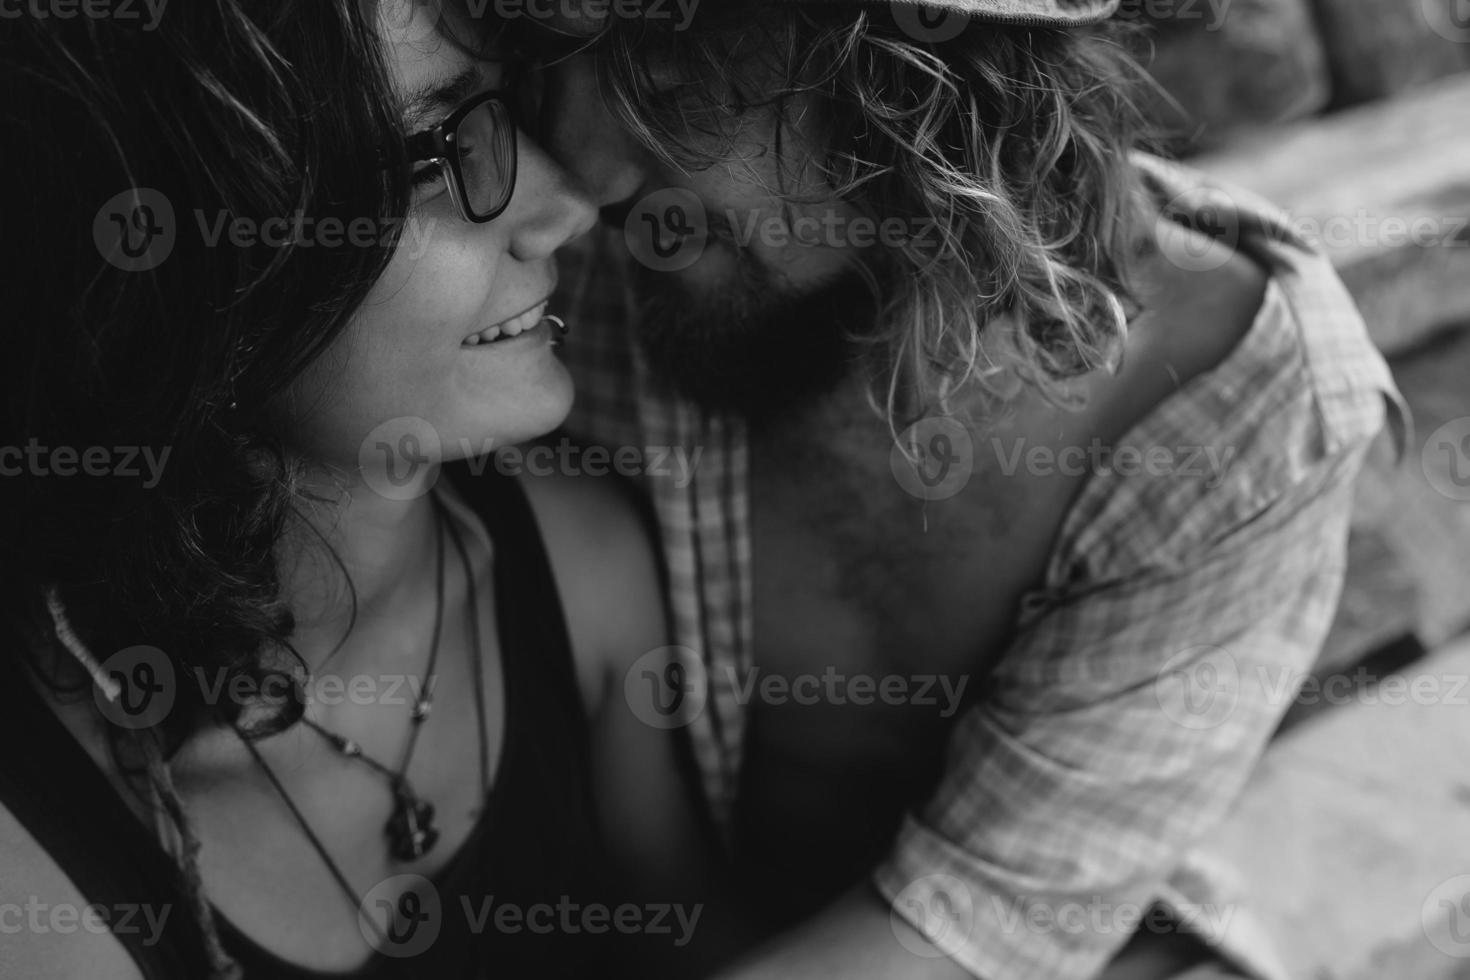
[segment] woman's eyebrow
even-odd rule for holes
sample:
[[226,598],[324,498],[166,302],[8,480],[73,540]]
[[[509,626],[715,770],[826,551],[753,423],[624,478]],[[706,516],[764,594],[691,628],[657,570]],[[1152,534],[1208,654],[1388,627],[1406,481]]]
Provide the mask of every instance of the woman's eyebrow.
[[447,81],[434,81],[419,87],[410,93],[405,105],[404,118],[410,130],[418,129],[435,115],[449,110],[472,95],[481,84],[482,74],[476,66],[469,66]]

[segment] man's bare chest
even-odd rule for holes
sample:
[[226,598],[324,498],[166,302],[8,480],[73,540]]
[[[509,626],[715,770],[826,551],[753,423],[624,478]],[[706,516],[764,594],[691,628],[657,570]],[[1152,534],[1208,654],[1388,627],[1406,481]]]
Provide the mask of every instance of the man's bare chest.
[[[1013,636],[1019,600],[1043,578],[1064,501],[1044,507],[1044,492],[978,471],[964,493],[943,502],[918,500],[894,480],[885,443],[881,453],[829,458],[820,450],[798,462],[756,444],[752,453],[753,654],[751,671],[734,679],[748,718],[737,808],[737,844],[752,875],[796,861],[823,870],[817,879],[838,887],[878,857],[905,812],[924,801],[939,777],[947,737],[969,705],[985,695],[987,676]],[[791,895],[795,914],[805,900],[831,897],[824,891],[815,896]]]
[[982,677],[1010,640],[1021,596],[1041,584],[1073,486],[1004,472],[978,453],[969,483],[955,496],[939,501],[919,499],[893,477],[887,443],[859,453],[817,450],[799,463],[782,457],[778,447],[756,445],[753,451],[751,502],[756,666],[768,674],[846,673],[898,678],[931,675]]
[[881,799],[886,807],[911,801],[927,789],[929,763],[941,759],[946,736],[969,704],[984,696],[988,675],[1013,637],[1020,598],[1041,583],[1068,496],[1064,486],[1033,485],[979,462],[966,490],[943,502],[918,500],[893,478],[887,444],[879,437],[873,451],[816,447],[798,461],[757,443],[752,457],[753,651],[751,671],[734,680],[747,712],[745,788],[773,799],[796,792],[798,782],[829,800],[847,799],[851,808]]

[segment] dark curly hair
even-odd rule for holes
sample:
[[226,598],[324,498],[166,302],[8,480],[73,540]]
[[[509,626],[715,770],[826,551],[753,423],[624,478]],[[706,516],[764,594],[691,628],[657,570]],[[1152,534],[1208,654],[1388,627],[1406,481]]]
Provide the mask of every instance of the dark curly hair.
[[[0,480],[1,601],[14,620],[50,630],[40,598],[47,587],[58,590],[81,637],[98,652],[147,642],[190,666],[247,670],[262,649],[286,639],[293,623],[279,591],[274,549],[290,517],[297,482],[272,415],[272,403],[341,330],[388,260],[393,242],[238,247],[208,240],[206,229],[222,215],[259,222],[278,216],[391,218],[408,210],[406,167],[375,167],[400,125],[369,4],[348,0],[254,2],[195,0],[171,6],[152,32],[115,20],[23,19],[8,27],[0,43],[0,73],[8,96],[0,110],[8,147],[0,171],[15,194],[3,230],[4,266],[24,300],[10,318],[1,377],[0,446],[145,447],[169,454],[154,486],[144,473],[72,478],[28,469]],[[110,263],[92,234],[104,203],[136,188],[158,192],[173,207],[176,242],[156,268],[129,270]],[[165,722],[183,729],[197,721],[184,709]]]
[[887,4],[815,3],[728,0],[684,23],[655,19],[611,19],[596,41],[609,102],[631,131],[666,162],[692,172],[720,160],[745,113],[770,112],[789,124],[804,109],[816,122],[818,150],[797,165],[874,219],[904,218],[906,227],[926,229],[887,249],[883,322],[879,334],[857,338],[873,345],[871,400],[896,433],[909,419],[952,408],[961,392],[979,390],[989,411],[999,410],[1024,382],[1065,403],[1063,380],[1115,362],[1137,304],[1129,284],[1129,261],[1137,250],[1143,185],[1128,159],[1131,151],[1154,143],[1137,95],[1150,82],[1132,54],[1138,31],[1119,21],[1062,29],[973,21],[957,37],[941,41],[916,40],[895,21]]
[[[0,128],[5,133],[0,180],[9,190],[0,243],[10,299],[0,370],[0,446],[168,452],[163,470],[70,476],[32,465],[0,477],[0,619],[25,643],[2,654],[24,656],[53,687],[80,689],[91,679],[45,664],[66,664],[46,597],[58,600],[77,639],[98,656],[141,643],[166,651],[180,679],[290,673],[292,616],[281,590],[276,551],[302,493],[299,466],[287,453],[277,403],[294,378],[338,336],[388,262],[411,195],[398,105],[380,43],[378,0],[187,0],[148,26],[117,16],[13,19],[0,32]],[[183,832],[182,865],[219,974],[228,970],[197,882],[193,840],[171,784],[166,760],[188,734],[221,713],[237,725],[245,704],[211,704],[200,685],[179,683],[176,708],[152,730],[112,730],[114,756],[148,777],[144,785]],[[104,246],[114,203],[126,224],[139,201],[165,202],[174,212],[172,249],[158,263],[129,264]],[[372,219],[380,234],[333,241],[210,241],[222,218],[265,222],[299,215],[315,222]],[[257,735],[295,722],[303,703],[288,699],[249,721]]]

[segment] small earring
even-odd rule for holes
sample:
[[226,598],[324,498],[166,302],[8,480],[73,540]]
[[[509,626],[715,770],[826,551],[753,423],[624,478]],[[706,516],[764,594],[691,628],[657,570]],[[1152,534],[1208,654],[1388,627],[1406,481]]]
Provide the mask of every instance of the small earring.
[[246,359],[255,352],[256,347],[255,343],[247,343],[242,339],[236,346],[232,360],[235,366],[229,381],[230,400],[227,404],[227,412],[232,414],[238,411],[238,402],[234,394],[236,386],[239,380],[245,373],[245,367],[238,362]]

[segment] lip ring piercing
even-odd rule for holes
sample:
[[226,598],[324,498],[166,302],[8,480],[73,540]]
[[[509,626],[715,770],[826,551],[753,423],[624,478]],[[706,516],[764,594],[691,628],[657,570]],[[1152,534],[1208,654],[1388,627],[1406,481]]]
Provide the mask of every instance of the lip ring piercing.
[[569,328],[563,319],[555,315],[547,314],[542,316],[542,321],[550,321],[556,328],[557,334],[552,341],[553,346],[559,346],[563,343],[564,339],[569,333]]

